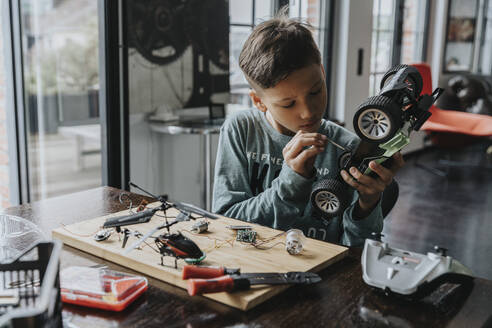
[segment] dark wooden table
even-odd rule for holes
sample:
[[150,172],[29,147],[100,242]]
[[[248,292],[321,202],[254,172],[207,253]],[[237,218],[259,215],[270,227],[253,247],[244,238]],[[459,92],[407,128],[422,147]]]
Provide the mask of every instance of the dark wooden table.
[[[217,327],[227,326],[250,327],[325,327],[329,326],[348,327],[471,327],[492,326],[492,281],[476,278],[471,289],[447,284],[428,297],[416,303],[387,296],[368,286],[362,280],[360,259],[361,249],[351,249],[348,257],[320,272],[323,282],[305,287],[295,286],[247,312],[240,311],[201,297],[189,297],[186,291],[149,277],[149,289],[144,295],[122,312],[116,313],[70,305],[63,305],[64,324],[71,323],[70,327]],[[5,213],[24,217],[39,225],[49,235],[52,229],[65,225],[123,210],[128,206],[119,202],[121,190],[108,187],[99,188],[6,209]],[[64,245],[61,260],[61,266],[106,264],[110,269],[136,273],[124,267]],[[145,197],[131,193],[132,204],[137,204]],[[483,254],[485,260],[489,259],[490,254]]]

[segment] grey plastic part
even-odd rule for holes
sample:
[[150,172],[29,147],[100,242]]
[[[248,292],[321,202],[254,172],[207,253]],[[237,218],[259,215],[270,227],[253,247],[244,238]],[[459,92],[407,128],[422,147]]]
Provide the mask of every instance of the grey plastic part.
[[426,282],[430,282],[442,275],[448,273],[454,273],[473,276],[472,272],[466,267],[449,256],[442,256],[441,254],[430,252],[426,254],[420,254],[390,247],[387,243],[369,239],[366,239],[361,260],[363,275],[363,280],[369,285],[385,290],[389,289],[393,292],[404,295],[410,295],[416,292],[419,286]]

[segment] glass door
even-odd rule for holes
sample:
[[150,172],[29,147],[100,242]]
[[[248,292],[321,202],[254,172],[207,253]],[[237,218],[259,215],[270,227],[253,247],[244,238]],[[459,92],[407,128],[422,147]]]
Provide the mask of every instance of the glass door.
[[99,114],[98,2],[91,0],[19,0],[18,5],[21,62],[23,102],[27,175],[28,201],[32,201],[101,186],[101,130]]

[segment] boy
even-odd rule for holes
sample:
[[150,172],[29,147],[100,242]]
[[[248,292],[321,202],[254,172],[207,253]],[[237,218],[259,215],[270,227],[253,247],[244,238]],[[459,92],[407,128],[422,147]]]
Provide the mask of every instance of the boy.
[[282,15],[256,26],[244,45],[239,58],[239,64],[251,87],[250,96],[256,108],[240,112],[226,120],[221,129],[215,172],[213,211],[219,214],[283,230],[299,227],[308,237],[348,245],[362,245],[365,238],[370,237],[372,232],[381,232],[383,223],[380,201],[382,191],[390,184],[397,169],[404,165],[400,153],[395,156],[394,165],[389,170],[374,162],[370,162],[370,167],[379,177],[373,178],[362,174],[355,168],[350,169],[351,176],[344,171],[340,172],[343,179],[356,190],[352,203],[341,216],[327,221],[313,218],[310,195],[315,180],[339,175],[337,162],[342,150],[327,142],[328,138],[348,149],[355,149],[359,141],[356,135],[322,118],[327,104],[327,94],[324,69],[321,63],[321,56],[309,30],[301,23]]

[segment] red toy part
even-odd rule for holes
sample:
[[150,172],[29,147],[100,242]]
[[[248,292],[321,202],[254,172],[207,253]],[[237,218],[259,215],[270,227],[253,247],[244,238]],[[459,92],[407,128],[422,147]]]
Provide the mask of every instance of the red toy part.
[[[429,110],[432,114],[422,127],[421,130],[431,132],[457,133],[458,134],[479,137],[488,137],[492,136],[492,116],[441,109],[433,105]],[[422,93],[428,93],[432,92],[432,79],[430,66],[428,64],[423,63],[411,65],[416,67],[422,76],[423,82],[423,88]]]

